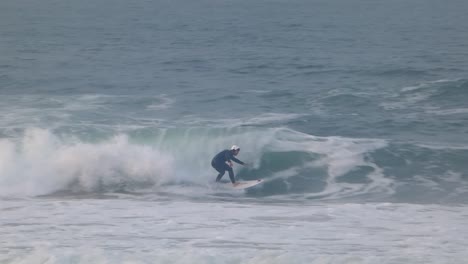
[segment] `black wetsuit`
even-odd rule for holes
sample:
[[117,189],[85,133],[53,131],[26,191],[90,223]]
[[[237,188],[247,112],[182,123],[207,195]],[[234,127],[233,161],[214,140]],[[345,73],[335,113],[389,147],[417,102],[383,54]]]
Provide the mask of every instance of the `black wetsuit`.
[[226,162],[231,160],[239,164],[245,165],[243,164],[245,163],[235,158],[232,151],[227,149],[226,149],[217,154],[212,160],[211,164],[214,169],[216,169],[219,173],[216,179],[217,182],[222,178],[226,171],[230,172],[229,173],[229,176],[232,183],[235,183],[234,175],[233,170]]

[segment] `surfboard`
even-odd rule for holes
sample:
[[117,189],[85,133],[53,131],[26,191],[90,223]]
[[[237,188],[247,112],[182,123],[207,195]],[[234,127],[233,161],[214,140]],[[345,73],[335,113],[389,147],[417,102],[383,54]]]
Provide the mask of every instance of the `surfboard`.
[[263,179],[257,179],[259,180],[242,181],[237,181],[238,184],[236,186],[232,186],[232,185],[233,184],[229,183],[233,189],[244,189],[252,187],[263,182]]

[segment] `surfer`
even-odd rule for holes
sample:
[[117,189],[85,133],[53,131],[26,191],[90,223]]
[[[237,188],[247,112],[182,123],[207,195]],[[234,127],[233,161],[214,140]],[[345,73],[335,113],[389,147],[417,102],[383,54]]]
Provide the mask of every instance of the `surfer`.
[[237,184],[234,177],[234,173],[232,168],[233,164],[232,161],[233,161],[239,164],[246,166],[246,163],[243,162],[234,157],[238,155],[240,151],[240,149],[237,145],[233,145],[230,149],[226,149],[218,153],[212,160],[211,164],[214,169],[219,172],[215,182],[219,182],[225,173],[227,171],[228,171],[230,179],[233,185],[236,186]]

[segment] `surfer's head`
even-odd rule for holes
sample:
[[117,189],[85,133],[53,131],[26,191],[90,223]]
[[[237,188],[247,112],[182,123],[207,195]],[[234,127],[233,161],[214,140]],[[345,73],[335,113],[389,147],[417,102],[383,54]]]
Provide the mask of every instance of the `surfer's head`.
[[231,153],[232,151],[234,155],[237,155],[239,153],[240,149],[240,147],[236,145],[233,145],[230,150],[231,150]]

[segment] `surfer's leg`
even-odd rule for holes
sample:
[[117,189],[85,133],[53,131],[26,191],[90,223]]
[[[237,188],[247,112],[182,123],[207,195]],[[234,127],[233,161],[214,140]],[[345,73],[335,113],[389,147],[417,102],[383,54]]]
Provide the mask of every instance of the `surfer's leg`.
[[235,183],[235,180],[233,170],[230,166],[228,170],[228,171],[230,179],[233,184]]
[[219,173],[216,179],[216,182],[219,182],[223,176],[225,172],[221,172],[223,173]]
[[212,163],[212,167],[219,173],[216,179],[216,182],[219,182],[225,173],[225,169],[223,165],[224,164],[217,164],[213,162]]

